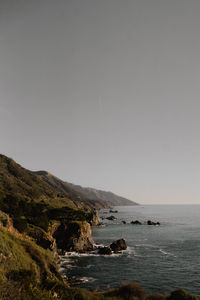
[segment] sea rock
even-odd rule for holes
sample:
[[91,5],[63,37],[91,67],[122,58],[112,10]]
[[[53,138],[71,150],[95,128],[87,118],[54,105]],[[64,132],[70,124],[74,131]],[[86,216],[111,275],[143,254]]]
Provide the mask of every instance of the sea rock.
[[150,220],[148,220],[147,223],[149,225],[160,225],[160,222],[154,222]]
[[125,239],[122,238],[122,239],[117,240],[113,242],[110,246],[111,250],[115,253],[119,252],[119,251],[127,249],[127,247]]
[[115,220],[118,219],[114,216],[110,216],[105,219],[111,220]]
[[105,255],[111,255],[112,253],[112,251],[110,247],[108,246],[103,247],[99,248],[98,253],[98,254]]
[[88,251],[90,251],[94,249],[94,244],[91,233],[91,227],[89,223],[85,221],[71,221],[73,222],[65,223],[61,223],[54,233],[53,236],[56,240],[58,250],[59,249],[61,249],[65,251],[75,251],[81,253]]
[[109,209],[111,210],[108,212],[113,213],[118,213],[118,211],[116,210]]
[[123,220],[122,223],[125,224],[126,224],[126,221]]
[[137,225],[141,225],[143,224],[139,221],[137,220],[135,221],[131,221],[131,224]]

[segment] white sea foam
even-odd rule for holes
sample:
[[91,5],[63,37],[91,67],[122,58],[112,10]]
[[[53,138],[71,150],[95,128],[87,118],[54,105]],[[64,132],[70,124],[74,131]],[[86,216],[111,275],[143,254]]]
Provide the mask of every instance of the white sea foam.
[[159,249],[159,250],[163,255],[167,255],[171,256],[176,257],[174,254],[163,250],[164,249]]
[[[109,257],[109,258],[113,257],[120,256],[128,250],[123,250],[118,253],[113,253],[110,255],[106,255],[100,254],[98,253],[98,249],[96,249],[96,250],[84,253],[72,252],[66,252],[64,258],[63,256],[63,261],[65,261],[68,257],[70,261],[70,257]],[[100,245],[99,243],[98,245],[94,245],[98,247],[98,248],[100,247],[104,247],[106,246],[102,244]]]
[[128,257],[143,257],[143,255],[138,254],[135,249],[134,247],[127,247],[127,250],[123,251],[128,254]]
[[92,277],[76,277],[76,280],[80,280],[82,284],[83,283],[92,282],[96,281],[96,279]]

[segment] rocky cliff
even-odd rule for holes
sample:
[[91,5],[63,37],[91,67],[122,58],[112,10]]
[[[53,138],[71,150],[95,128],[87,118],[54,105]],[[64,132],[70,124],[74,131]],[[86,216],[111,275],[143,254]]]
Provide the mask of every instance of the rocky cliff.
[[53,234],[54,239],[55,238],[58,249],[60,249],[63,251],[70,251],[83,252],[93,250],[93,244],[94,244],[91,233],[91,227],[89,223],[85,221],[73,221],[69,223],[64,223],[60,224]]

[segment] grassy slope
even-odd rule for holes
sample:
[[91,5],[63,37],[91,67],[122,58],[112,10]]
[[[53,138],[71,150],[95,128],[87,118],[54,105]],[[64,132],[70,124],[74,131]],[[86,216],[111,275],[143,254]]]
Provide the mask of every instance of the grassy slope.
[[[136,284],[125,285],[120,288],[104,292],[91,292],[77,288],[71,288],[66,285],[58,272],[54,259],[53,252],[44,249],[37,245],[27,237],[17,232],[12,226],[12,220],[15,226],[22,229],[27,223],[38,226],[46,230],[51,219],[67,218],[71,220],[79,220],[86,219],[88,215],[87,210],[91,209],[91,200],[87,200],[83,195],[69,188],[60,181],[51,175],[43,174],[36,174],[23,168],[7,157],[0,155],[0,209],[8,213],[12,219],[9,224],[9,218],[5,214],[0,212],[0,299],[10,300],[14,299],[27,300],[32,299],[36,300],[67,299],[87,300],[96,299],[142,299],[140,300],[167,299],[163,296],[149,296],[141,287]],[[191,296],[183,291],[180,291],[170,297],[169,300],[195,300],[196,298]],[[83,207],[85,211],[79,209]]]
[[0,299],[9,300],[51,300],[55,299],[66,300],[72,299],[77,300],[113,300],[176,300],[197,300],[197,297],[191,295],[183,290],[179,290],[171,294],[170,296],[157,294],[151,295],[146,292],[139,284],[135,283],[123,284],[120,288],[102,292],[92,292],[82,289],[68,287],[58,273],[54,260],[52,252],[45,250],[28,240],[16,236],[8,232],[6,228],[0,227]]

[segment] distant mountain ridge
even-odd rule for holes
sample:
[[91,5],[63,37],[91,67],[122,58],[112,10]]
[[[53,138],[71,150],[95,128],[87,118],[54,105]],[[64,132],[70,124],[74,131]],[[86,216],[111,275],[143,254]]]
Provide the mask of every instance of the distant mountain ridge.
[[4,155],[0,155],[0,194],[5,195],[9,193],[14,198],[24,199],[27,202],[34,201],[38,202],[42,201],[55,207],[68,206],[73,208],[88,209],[86,210],[99,209],[110,206],[125,205],[136,205],[136,203],[125,198],[116,195],[112,193],[98,190],[91,188],[85,188],[71,183],[65,182],[46,171],[31,171],[24,168],[18,164],[12,159],[7,157]]
[[77,185],[75,185],[71,183],[68,184],[75,190],[82,193],[83,194],[89,199],[93,200],[94,201],[99,201],[97,200],[104,202],[104,201],[110,206],[118,206],[122,205],[127,206],[139,205],[139,204],[135,202],[121,196],[119,196],[111,192],[109,192],[92,188],[87,188]]

